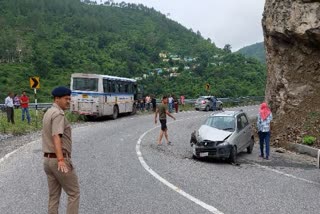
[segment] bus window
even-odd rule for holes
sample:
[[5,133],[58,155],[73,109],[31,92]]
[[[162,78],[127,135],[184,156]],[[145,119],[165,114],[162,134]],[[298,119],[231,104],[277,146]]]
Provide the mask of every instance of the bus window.
[[119,84],[116,82],[114,82],[112,83],[113,87],[113,92],[115,93],[119,93]]
[[127,93],[131,93],[129,94],[133,93],[133,84],[132,83],[128,83],[127,87],[128,85],[128,87]]
[[129,88],[130,84],[129,86],[130,83],[124,83],[124,91],[125,93],[129,93]]
[[86,91],[98,91],[98,79],[96,78],[73,78],[73,90]]
[[103,79],[103,87],[104,93],[110,92],[110,91],[109,88],[110,90],[109,85],[109,81],[107,79]]
[[120,82],[122,81],[118,82],[119,86],[119,91],[120,93],[124,93],[125,89],[124,82]]

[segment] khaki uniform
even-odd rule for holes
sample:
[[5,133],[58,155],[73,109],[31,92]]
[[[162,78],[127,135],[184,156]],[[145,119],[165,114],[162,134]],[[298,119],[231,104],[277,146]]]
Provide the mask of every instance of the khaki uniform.
[[49,154],[55,155],[55,150],[52,136],[56,135],[60,135],[62,143],[62,148],[64,155],[64,160],[69,170],[67,173],[62,172],[58,170],[58,162],[57,158],[44,157],[44,170],[47,176],[49,192],[48,214],[58,214],[59,203],[62,187],[68,196],[68,201],[67,214],[77,214],[79,207],[80,191],[77,176],[71,160],[72,145],[71,130],[71,126],[64,114],[64,112],[57,104],[53,104],[53,105],[45,114],[43,119],[42,142],[42,148],[45,155]]

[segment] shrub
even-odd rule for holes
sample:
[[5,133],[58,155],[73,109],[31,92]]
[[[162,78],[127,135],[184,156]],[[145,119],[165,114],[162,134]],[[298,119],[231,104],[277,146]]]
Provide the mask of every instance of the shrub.
[[315,137],[311,136],[304,136],[303,139],[303,144],[309,145],[313,145],[315,143],[316,139]]

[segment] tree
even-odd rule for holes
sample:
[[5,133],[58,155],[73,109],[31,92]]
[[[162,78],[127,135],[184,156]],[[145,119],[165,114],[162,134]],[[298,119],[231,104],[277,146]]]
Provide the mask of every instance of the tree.
[[223,49],[226,53],[231,53],[232,46],[230,44],[226,44]]

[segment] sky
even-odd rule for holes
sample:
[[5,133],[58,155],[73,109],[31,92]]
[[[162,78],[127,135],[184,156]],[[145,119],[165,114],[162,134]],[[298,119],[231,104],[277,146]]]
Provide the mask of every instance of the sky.
[[[200,32],[205,39],[210,38],[218,47],[223,48],[225,44],[230,44],[233,52],[245,46],[263,41],[263,34],[261,24],[262,15],[264,7],[265,0],[124,0],[125,2],[132,3],[140,3],[153,8],[162,13],[168,15],[169,18],[178,22],[188,29],[192,28],[194,32],[200,31]],[[114,0],[114,2],[120,2],[123,0]]]

